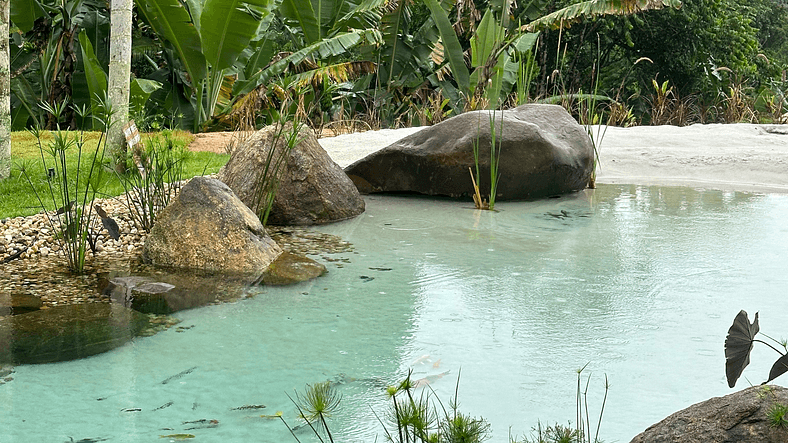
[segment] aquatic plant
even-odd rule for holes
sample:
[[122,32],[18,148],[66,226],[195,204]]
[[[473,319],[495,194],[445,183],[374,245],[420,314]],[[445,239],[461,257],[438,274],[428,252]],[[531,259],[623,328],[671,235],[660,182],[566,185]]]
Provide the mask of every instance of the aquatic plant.
[[599,443],[599,433],[610,385],[605,374],[605,392],[596,425],[596,430],[593,435],[593,440],[588,403],[588,393],[591,377],[587,377],[584,388],[582,384],[582,374],[588,364],[577,370],[576,405],[576,420],[574,428],[570,424],[566,426],[557,423],[543,428],[540,421],[533,429],[530,437],[524,437],[522,441],[510,436],[509,443]]
[[[55,236],[65,257],[68,269],[75,274],[82,274],[84,270],[86,253],[89,246],[94,253],[97,233],[92,232],[90,226],[94,201],[103,181],[103,170],[102,166],[106,144],[106,134],[111,122],[112,112],[110,102],[105,98],[96,97],[98,108],[102,110],[102,114],[92,116],[98,123],[101,134],[95,152],[83,158],[85,139],[83,130],[77,133],[61,130],[59,121],[67,108],[68,103],[41,103],[40,106],[55,119],[57,129],[52,133],[53,139],[45,145],[42,141],[43,130],[39,128],[29,130],[36,139],[43,169],[49,171],[46,178],[48,195],[40,195],[33,184],[34,178],[27,173],[28,169],[23,166],[21,171],[35,195],[53,231],[61,234]],[[80,107],[71,105],[73,111],[84,120],[91,115],[86,106]],[[75,148],[78,154],[75,164],[67,162],[66,152]],[[47,214],[45,200],[58,210],[53,214]]]
[[392,401],[390,410],[387,414],[393,429],[389,430],[387,426],[382,422],[387,440],[398,443],[457,443],[461,442],[474,443],[483,442],[489,438],[490,425],[482,418],[476,418],[459,412],[458,394],[460,378],[459,374],[455,388],[455,396],[449,400],[448,411],[429,385],[417,397],[413,395],[419,384],[411,379],[412,370],[405,379],[397,385],[388,388],[387,392]]
[[783,348],[783,352],[770,343],[754,338],[759,334],[758,313],[755,314],[754,321],[750,324],[747,312],[742,310],[737,315],[728,331],[725,343],[726,369],[726,377],[729,385],[732,389],[750,360],[750,353],[755,342],[761,343],[771,348],[781,355],[773,365],[769,373],[768,379],[761,384],[768,383],[788,371],[788,342],[784,340],[778,341],[762,333],[761,334]]
[[582,441],[581,437],[577,430],[572,428],[570,424],[566,426],[557,423],[543,428],[540,422],[533,431],[530,439],[526,437],[521,441],[510,436],[509,443],[576,443]]
[[[481,141],[481,130],[477,127],[477,137],[473,144],[473,152],[475,168],[475,176],[471,170],[471,178],[474,189],[473,200],[477,209],[481,209],[494,210],[495,201],[500,177],[499,169],[503,138],[503,110],[500,125],[500,131],[496,133],[496,111],[494,110],[488,115],[490,128],[490,189],[489,200],[485,201],[481,196],[479,187],[480,179],[479,153]],[[479,121],[481,118],[481,112],[479,112]]]
[[[388,387],[386,391],[391,400],[391,408],[385,414],[388,424],[375,414],[383,428],[387,441],[399,443],[481,443],[489,438],[490,425],[482,418],[476,418],[459,412],[459,405],[457,401],[460,377],[458,376],[454,397],[450,399],[448,411],[428,384],[417,397],[414,391],[429,379],[413,380],[411,370],[405,379],[395,386]],[[304,394],[296,393],[295,399],[287,395],[299,411],[299,418],[303,420],[320,442],[325,443],[324,434],[330,443],[334,441],[326,419],[339,409],[341,397],[336,391],[334,383],[327,381],[313,385],[307,385]],[[301,442],[280,412],[271,418],[279,418],[288,429],[295,440]]]
[[[327,423],[326,418],[331,416],[338,408],[341,400],[341,396],[329,381],[327,381],[311,385],[307,385],[303,395],[296,393],[296,399],[288,396],[298,410],[299,416],[309,427],[321,442],[325,441],[321,435],[321,432],[325,432],[329,441],[333,443],[334,440]],[[282,414],[277,413],[276,415],[286,426],[296,440],[300,442],[293,429],[287,423]]]
[[182,147],[176,146],[169,130],[160,132],[163,138],[149,138],[147,147],[139,143],[125,152],[125,158],[122,160],[125,166],[120,173],[116,167],[115,171],[124,189],[125,204],[135,225],[146,232],[150,232],[156,220],[158,214],[179,191],[184,177],[184,170],[183,165],[188,155],[187,151]]

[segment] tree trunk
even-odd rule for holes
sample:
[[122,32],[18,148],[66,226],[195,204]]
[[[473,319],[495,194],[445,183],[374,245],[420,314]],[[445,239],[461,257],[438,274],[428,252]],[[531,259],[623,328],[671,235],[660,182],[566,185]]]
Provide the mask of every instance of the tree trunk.
[[11,151],[11,126],[10,103],[10,63],[9,40],[10,0],[0,0],[0,179],[4,179],[10,177]]
[[107,135],[107,141],[112,159],[117,165],[122,167],[120,160],[125,152],[126,144],[122,129],[128,120],[128,112],[130,81],[131,49],[131,33],[133,0],[111,0],[110,7],[111,32],[110,37],[110,54],[108,88],[109,101],[112,105],[112,123]]

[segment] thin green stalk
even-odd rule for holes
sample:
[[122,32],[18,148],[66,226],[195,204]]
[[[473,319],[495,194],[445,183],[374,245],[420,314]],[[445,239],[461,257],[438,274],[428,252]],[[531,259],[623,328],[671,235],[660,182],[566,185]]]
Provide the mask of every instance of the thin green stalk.
[[291,434],[298,443],[301,443],[297,436],[295,434],[292,428],[287,424],[282,415],[278,415],[281,420],[285,425]]
[[291,400],[298,410],[301,418],[303,418],[307,424],[316,436],[317,436],[321,443],[325,443],[319,433],[314,427],[310,421],[306,416],[304,412],[297,402],[290,397],[286,392],[287,397]]
[[596,430],[594,442],[595,443],[599,441],[598,437],[601,426],[602,418],[606,403],[607,396],[609,391],[609,383],[608,378],[606,373],[605,375],[605,393],[602,404]]
[[500,131],[500,138],[496,149],[496,143],[497,135],[495,129],[495,111],[493,111],[490,121],[491,142],[490,161],[490,185],[489,208],[490,210],[494,210],[495,201],[496,197],[498,184],[500,179],[499,170],[500,155],[502,147],[503,127],[503,114],[501,118]]

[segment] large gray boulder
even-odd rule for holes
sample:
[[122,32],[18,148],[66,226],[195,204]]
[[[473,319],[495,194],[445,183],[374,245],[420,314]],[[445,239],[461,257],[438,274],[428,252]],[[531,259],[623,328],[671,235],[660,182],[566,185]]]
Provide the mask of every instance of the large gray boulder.
[[633,439],[630,443],[788,443],[788,426],[774,426],[768,415],[768,411],[777,404],[788,406],[788,389],[778,386],[754,386],[741,391],[721,397],[716,397],[689,407],[670,416],[658,423],[651,426]]
[[239,200],[228,186],[218,180],[204,177],[195,177],[184,186],[177,197],[158,215],[156,223],[145,241],[143,249],[143,260],[154,265],[179,268],[198,269],[222,273],[249,275],[252,280],[260,276],[265,270],[282,252],[278,245],[270,238],[254,213]]
[[82,304],[65,305],[0,319],[0,363],[28,364],[57,362],[82,358],[108,351],[124,344],[142,332],[149,324],[149,316],[115,304],[97,303]]
[[[365,208],[363,199],[354,184],[319,144],[311,129],[304,127],[297,136],[301,140],[287,153],[287,140],[294,128],[289,122],[282,131],[279,126],[269,126],[260,130],[234,150],[231,158],[219,173],[219,178],[230,187],[243,202],[257,213],[259,209],[257,191],[260,185],[261,172],[266,169],[266,162],[270,158],[275,162],[284,155],[279,172],[279,184],[267,223],[275,225],[314,225],[349,219],[362,213]],[[273,154],[271,150],[277,133],[281,135],[276,142]]]
[[528,104],[506,111],[478,111],[465,113],[424,129],[401,140],[350,165],[345,170],[362,193],[381,192],[416,192],[421,194],[468,198],[474,193],[469,170],[474,167],[473,144],[479,139],[480,191],[485,199],[490,190],[490,118],[494,116],[496,137],[501,143],[497,200],[530,199],[581,190],[587,186],[593,169],[594,150],[587,132],[562,107],[555,105]]

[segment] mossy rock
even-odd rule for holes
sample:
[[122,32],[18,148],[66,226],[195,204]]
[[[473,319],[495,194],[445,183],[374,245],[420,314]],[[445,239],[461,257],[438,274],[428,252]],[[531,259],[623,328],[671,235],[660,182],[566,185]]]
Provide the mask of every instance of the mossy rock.
[[307,257],[287,252],[283,252],[269,267],[263,275],[261,283],[267,285],[289,285],[313,279],[324,275],[327,271],[325,266]]
[[29,364],[58,362],[83,358],[105,352],[123,345],[139,334],[149,324],[149,316],[115,304],[93,303],[60,306],[6,318],[0,319],[0,363]]

